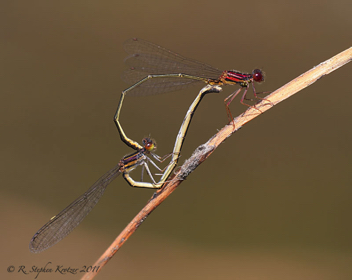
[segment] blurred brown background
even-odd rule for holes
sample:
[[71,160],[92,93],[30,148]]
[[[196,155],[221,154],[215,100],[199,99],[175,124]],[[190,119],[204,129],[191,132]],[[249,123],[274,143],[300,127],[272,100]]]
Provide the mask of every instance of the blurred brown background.
[[[152,195],[152,190],[130,188],[121,177],[112,183],[95,209],[76,230],[60,243],[37,256],[29,252],[28,243],[35,232],[47,221],[89,188],[101,175],[132,151],[120,141],[113,119],[120,93],[127,86],[120,78],[124,65],[123,42],[132,37],[140,37],[221,69],[235,69],[248,72],[257,67],[266,71],[266,82],[257,88],[258,92],[274,90],[316,65],[351,46],[351,1],[246,1],[92,1],[32,1],[14,0],[2,4],[0,45],[1,67],[1,233],[1,279],[34,279],[35,274],[7,273],[8,266],[42,267],[50,261],[49,267],[54,268],[58,265],[81,268],[92,264]],[[351,213],[352,182],[351,76],[352,65],[348,64],[253,121],[230,138],[153,213],[103,270],[99,279],[352,279],[352,238]],[[128,135],[137,141],[150,134],[158,141],[160,155],[170,152],[179,127],[186,111],[199,89],[193,88],[186,91],[148,97],[127,98],[122,113],[121,121]],[[223,93],[210,95],[204,98],[192,122],[182,153],[181,164],[198,147],[228,122],[222,100],[236,88],[226,87]],[[41,273],[38,279],[78,279],[84,274]],[[234,114],[247,109],[236,100],[231,107]]]

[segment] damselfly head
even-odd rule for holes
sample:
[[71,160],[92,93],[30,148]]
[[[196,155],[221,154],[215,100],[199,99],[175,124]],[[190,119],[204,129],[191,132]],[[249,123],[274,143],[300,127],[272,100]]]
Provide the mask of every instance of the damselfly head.
[[153,138],[146,137],[142,139],[143,146],[147,151],[151,152],[156,150],[157,146],[155,140],[151,139]]
[[264,81],[264,78],[265,76],[263,71],[259,69],[254,69],[252,73],[253,78],[253,82],[254,81],[259,83]]

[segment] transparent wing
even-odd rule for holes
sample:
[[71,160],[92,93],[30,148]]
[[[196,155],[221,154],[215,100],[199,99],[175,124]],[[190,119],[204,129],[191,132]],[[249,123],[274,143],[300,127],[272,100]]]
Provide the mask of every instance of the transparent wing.
[[[125,60],[125,62],[130,68],[124,72],[123,77],[122,75],[123,80],[129,84],[134,84],[147,76],[151,74],[177,74],[181,73],[206,79],[218,79],[222,73],[222,71],[209,65],[192,59],[186,58],[176,53],[149,42],[141,39],[134,38],[129,40],[124,43],[125,51],[130,54]],[[178,90],[195,83],[200,83],[202,81],[185,78],[157,78],[148,80],[132,90],[129,94],[134,95],[160,93]]]
[[[154,78],[146,80],[145,82],[134,88],[127,94],[133,96],[138,96],[158,94],[181,90],[195,84],[205,85],[205,83],[201,81],[193,79],[182,78],[168,77],[161,78]],[[148,74],[131,69],[124,72],[123,78],[126,83],[133,84],[145,78]]]
[[63,210],[59,214],[55,216],[38,231],[33,237],[30,242],[29,248],[32,253],[38,253],[47,249],[57,243],[69,234],[73,229],[77,227],[80,223],[94,207],[100,199],[109,183],[110,183],[121,173],[119,172],[120,164],[111,169],[97,181],[82,195]]

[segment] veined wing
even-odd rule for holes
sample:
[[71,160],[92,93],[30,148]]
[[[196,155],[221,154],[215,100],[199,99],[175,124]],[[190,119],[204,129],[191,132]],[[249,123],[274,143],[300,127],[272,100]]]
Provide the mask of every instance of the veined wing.
[[[192,59],[186,58],[178,54],[159,46],[144,40],[135,38],[129,40],[124,43],[125,51],[130,54],[125,60],[125,62],[130,68],[124,72],[123,77],[122,75],[123,80],[129,84],[134,84],[149,75],[156,74],[185,74],[206,79],[218,79],[222,73],[222,71],[209,65]],[[167,78],[158,78],[150,79],[132,90],[129,94],[134,95],[160,93],[178,90],[187,86],[202,81],[186,78],[177,78],[173,77]]]
[[120,173],[120,166],[119,164],[110,170],[97,181],[83,194],[57,215],[50,219],[50,221],[43,226],[33,237],[30,242],[29,248],[32,253],[38,253],[47,249],[57,243],[69,234],[72,230],[78,226],[83,219],[84,219],[97,203],[103,194],[106,188]]

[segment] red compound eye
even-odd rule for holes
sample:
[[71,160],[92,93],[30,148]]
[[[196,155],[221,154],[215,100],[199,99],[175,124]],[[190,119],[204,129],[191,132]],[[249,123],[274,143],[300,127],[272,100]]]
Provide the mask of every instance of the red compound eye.
[[252,73],[253,77],[253,80],[257,82],[261,82],[264,81],[264,73],[259,69],[255,69],[255,71],[254,69]]

